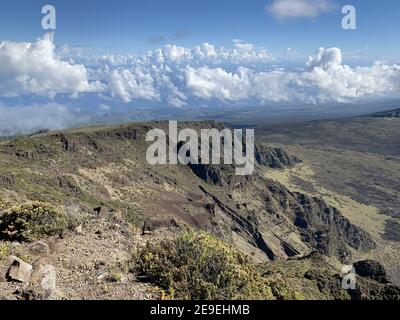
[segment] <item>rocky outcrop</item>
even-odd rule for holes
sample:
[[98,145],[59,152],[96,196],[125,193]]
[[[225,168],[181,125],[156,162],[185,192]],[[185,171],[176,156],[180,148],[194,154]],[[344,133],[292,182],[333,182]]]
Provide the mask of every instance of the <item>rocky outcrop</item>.
[[63,192],[77,196],[78,196],[82,195],[82,191],[76,183],[74,179],[72,177],[66,176],[59,176],[56,181],[57,187],[59,187]]
[[303,162],[297,157],[289,154],[284,150],[280,148],[276,148],[268,147],[262,145],[256,147],[255,154],[255,159],[260,165],[275,169],[282,169],[286,167],[292,167],[297,164]]
[[33,272],[33,269],[31,265],[18,258],[14,256],[10,256],[9,260],[10,266],[7,272],[7,273],[6,277],[8,281],[14,281],[22,283],[29,283],[30,280]]
[[118,138],[123,139],[132,140],[136,140],[140,138],[141,137],[140,130],[133,128],[122,128],[124,129],[117,130],[116,129],[115,134]]
[[355,290],[348,290],[349,294],[353,300],[393,300],[400,301],[400,288],[390,283],[386,283],[384,284],[372,279],[360,277],[357,277],[356,287]]
[[56,285],[56,268],[52,265],[39,263],[34,266],[34,271],[30,283],[30,285],[21,292],[21,295],[24,300],[57,300]]
[[50,157],[55,155],[56,151],[53,147],[48,144],[42,143],[34,143],[28,138],[21,138],[16,140],[9,143],[6,148],[7,148],[9,152],[14,153],[17,158],[28,160],[33,160],[40,156],[45,156]]
[[189,164],[189,166],[196,175],[207,183],[217,185],[222,185],[224,181],[222,177],[221,172],[219,169],[214,166],[210,165],[196,164]]
[[79,147],[88,147],[95,150],[100,151],[101,149],[100,145],[98,143],[94,138],[89,135],[86,135],[82,134],[78,136],[78,135],[57,134],[53,136],[57,139],[59,139],[62,144],[62,147],[65,151],[76,152],[78,151]]
[[[327,253],[333,249],[332,246],[336,242],[343,241],[351,247],[358,250],[365,251],[371,250],[376,246],[370,235],[354,225],[335,208],[327,205],[323,200],[297,193],[295,196],[300,205],[295,211],[296,216],[295,225],[304,230],[306,230],[305,234],[310,235],[324,250]],[[314,232],[314,230],[318,230],[318,232]]]
[[387,274],[385,268],[379,263],[375,261],[371,260],[363,260],[365,261],[361,261],[357,262],[353,265],[357,274],[359,276],[372,279],[384,284],[389,282]]
[[277,212],[285,212],[291,220],[300,233],[303,241],[320,252],[329,256],[335,256],[344,262],[350,259],[351,253],[348,247],[349,246],[357,250],[368,251],[375,248],[375,244],[370,235],[366,232],[354,225],[335,208],[328,205],[322,200],[318,198],[312,197],[299,193],[292,193],[282,186],[278,184],[270,182],[268,189],[264,197],[268,211],[272,213]]
[[15,181],[15,180],[14,176],[10,174],[5,174],[7,175],[0,175],[0,186],[10,186],[14,185]]

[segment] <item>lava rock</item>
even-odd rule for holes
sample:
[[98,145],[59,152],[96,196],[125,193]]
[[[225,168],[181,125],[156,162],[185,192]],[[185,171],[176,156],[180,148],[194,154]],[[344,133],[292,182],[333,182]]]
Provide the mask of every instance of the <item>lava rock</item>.
[[354,267],[356,271],[356,272],[359,276],[372,279],[384,284],[387,283],[391,283],[388,279],[386,271],[384,267],[379,263],[375,261],[371,260],[365,260],[363,261],[355,262]]

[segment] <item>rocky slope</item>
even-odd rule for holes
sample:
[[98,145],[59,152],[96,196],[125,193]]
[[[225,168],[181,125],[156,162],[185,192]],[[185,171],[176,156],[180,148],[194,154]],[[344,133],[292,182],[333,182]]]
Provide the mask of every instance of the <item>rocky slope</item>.
[[283,169],[279,172],[270,171],[266,173],[268,177],[280,183],[293,192],[298,192],[322,199],[330,205],[339,209],[351,222],[369,233],[377,246],[367,255],[360,255],[356,252],[357,257],[377,260],[384,265],[391,278],[395,283],[400,284],[400,236],[399,212],[400,200],[399,196],[400,162],[398,143],[400,139],[400,119],[393,117],[367,117],[339,120],[325,120],[274,126],[263,126],[255,129],[260,140],[270,143],[274,147],[284,148],[287,152],[297,155],[303,162],[295,167]]
[[[167,123],[160,122],[108,127],[93,127],[41,134],[1,141],[0,147],[0,208],[4,211],[14,204],[32,200],[40,200],[58,207],[68,216],[75,219],[74,229],[61,237],[52,237],[49,241],[53,244],[44,257],[33,254],[27,244],[1,242],[12,248],[11,253],[16,254],[14,246],[22,248],[33,263],[56,266],[57,280],[65,298],[152,298],[157,297],[152,288],[143,286],[125,269],[127,257],[138,246],[146,242],[175,235],[179,229],[193,228],[205,230],[232,244],[236,249],[251,257],[254,262],[261,263],[272,261],[284,263],[288,259],[298,259],[316,251],[334,261],[345,263],[353,261],[352,256],[354,252],[368,252],[377,245],[368,233],[350,222],[340,211],[319,198],[300,192],[291,191],[283,185],[265,177],[267,171],[294,166],[302,161],[280,149],[258,144],[256,155],[257,165],[256,172],[250,177],[235,177],[232,166],[191,165],[161,166],[152,166],[147,163],[145,157],[147,146],[145,135],[153,127],[167,129]],[[181,124],[195,129],[216,127],[221,128],[221,124],[208,122],[200,123]],[[6,281],[1,281],[0,291],[9,295],[12,285]],[[31,298],[33,293],[25,287],[20,293]],[[110,276],[114,267],[123,276]]]

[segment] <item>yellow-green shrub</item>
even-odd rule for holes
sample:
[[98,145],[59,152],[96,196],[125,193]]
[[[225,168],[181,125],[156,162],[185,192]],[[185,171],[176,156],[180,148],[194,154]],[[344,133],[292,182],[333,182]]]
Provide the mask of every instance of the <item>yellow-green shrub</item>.
[[274,299],[271,290],[264,280],[257,272],[253,264],[249,262],[248,258],[239,253],[220,240],[204,232],[187,232],[175,240],[165,240],[158,244],[148,244],[134,255],[136,269],[149,277],[151,281],[157,284],[175,298],[181,299],[208,300],[219,299],[223,300],[250,299]]
[[[10,202],[6,200],[0,198],[0,211],[3,211],[9,207],[10,206]],[[1,216],[1,212],[0,213]]]
[[9,253],[9,248],[8,244],[1,242],[0,243],[0,262],[6,258],[8,257]]
[[45,236],[50,236],[59,234],[68,227],[66,216],[53,206],[47,203],[38,201],[31,201],[23,204],[14,206],[3,213],[0,217],[0,238],[9,240],[26,241],[32,241],[37,240]]

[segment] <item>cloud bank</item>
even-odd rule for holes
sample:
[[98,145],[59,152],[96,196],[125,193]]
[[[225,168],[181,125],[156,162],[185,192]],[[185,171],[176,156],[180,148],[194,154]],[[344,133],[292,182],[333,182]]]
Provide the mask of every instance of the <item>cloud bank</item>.
[[321,48],[309,57],[303,68],[296,71],[273,67],[274,57],[266,48],[261,48],[239,40],[234,40],[231,48],[217,47],[208,43],[191,48],[169,45],[142,55],[68,56],[69,50],[57,50],[50,34],[33,43],[0,42],[0,97],[38,96],[43,97],[54,103],[61,96],[68,95],[77,98],[90,94],[97,95],[98,105],[103,104],[109,105],[109,101],[120,104],[140,104],[147,102],[162,106],[186,107],[203,106],[287,104],[318,104],[330,102],[357,102],[361,99],[398,96],[400,91],[400,65],[389,65],[378,62],[368,67],[351,67],[343,63],[342,53],[339,48]]
[[13,106],[11,107],[6,105],[0,104],[0,136],[21,135],[29,134],[44,129],[53,130],[57,130],[66,128],[77,123],[77,116],[65,106],[54,103],[47,104],[36,104],[28,106]]

